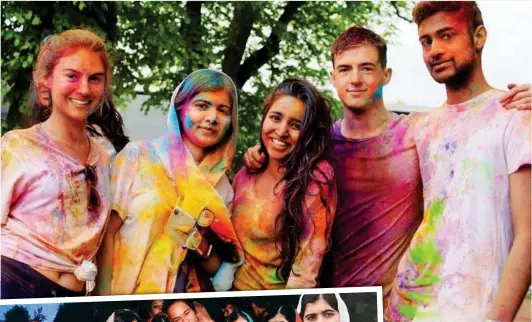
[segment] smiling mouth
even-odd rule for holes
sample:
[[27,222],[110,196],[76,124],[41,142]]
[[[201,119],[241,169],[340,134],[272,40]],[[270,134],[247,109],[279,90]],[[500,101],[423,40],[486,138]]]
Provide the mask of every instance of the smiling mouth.
[[85,106],[89,105],[92,101],[93,100],[80,100],[72,98],[69,98],[69,101],[77,105]]
[[291,145],[286,142],[278,139],[272,138],[270,138],[271,143],[272,141],[273,146],[279,149],[285,149],[289,147]]
[[200,129],[207,133],[211,134],[215,134],[217,131],[213,128],[200,127]]
[[347,90],[348,93],[354,95],[360,95],[366,92],[368,90]]

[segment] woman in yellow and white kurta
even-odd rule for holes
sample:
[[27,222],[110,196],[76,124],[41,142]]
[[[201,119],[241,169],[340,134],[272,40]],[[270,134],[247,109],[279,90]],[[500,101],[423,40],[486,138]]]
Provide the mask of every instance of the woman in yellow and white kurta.
[[[224,279],[241,260],[242,250],[231,223],[227,204],[231,202],[234,193],[224,172],[230,167],[236,148],[237,124],[237,93],[235,85],[227,75],[213,70],[199,70],[187,76],[174,92],[170,104],[166,134],[156,139],[129,143],[116,157],[111,170],[112,212],[100,257],[100,294],[165,293],[206,290],[196,268],[203,267],[211,276],[224,270]],[[221,264],[224,268],[218,271]]]

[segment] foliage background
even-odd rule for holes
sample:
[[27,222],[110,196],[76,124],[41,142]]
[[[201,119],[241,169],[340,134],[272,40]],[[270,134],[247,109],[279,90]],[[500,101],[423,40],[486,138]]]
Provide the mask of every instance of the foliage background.
[[219,69],[231,76],[239,88],[240,107],[239,112],[239,146],[233,169],[237,169],[241,164],[242,152],[257,141],[263,101],[271,88],[288,76],[305,78],[320,88],[333,102],[335,119],[341,115],[341,107],[326,86],[329,82],[327,68],[330,58],[330,46],[340,32],[352,25],[378,26],[380,33],[389,40],[395,33],[394,21],[398,19],[408,20],[411,3],[406,1],[378,2],[371,1],[357,2],[335,1],[331,2],[281,1],[257,2],[206,2],[200,1],[178,2],[91,2],[87,1],[55,2],[23,2],[1,1],[1,47],[2,103],[10,106],[6,120],[2,120],[2,132],[19,127],[25,114],[32,69],[40,43],[46,36],[76,27],[89,28],[103,37],[111,50],[114,67],[114,98],[117,105],[123,109],[139,94],[150,95],[141,108],[147,115],[152,108],[164,108],[175,86],[189,73],[197,69],[206,67]]

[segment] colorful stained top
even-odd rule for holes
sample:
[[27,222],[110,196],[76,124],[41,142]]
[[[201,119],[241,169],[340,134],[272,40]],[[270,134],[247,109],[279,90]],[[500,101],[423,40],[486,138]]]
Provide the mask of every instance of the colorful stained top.
[[40,123],[28,129],[11,131],[5,134],[1,139],[2,161],[2,222],[2,244],[1,255],[40,269],[72,273],[85,260],[94,260],[103,235],[109,212],[109,161],[107,153],[94,139],[90,138],[91,148],[87,163],[95,168],[98,179],[96,189],[100,195],[101,205],[99,211],[88,211],[88,199],[89,194],[84,165],[60,149],[43,130]]
[[[295,262],[288,280],[284,283],[276,274],[276,269],[281,265],[281,258],[276,241],[278,237],[275,227],[276,218],[282,208],[282,194],[271,198],[261,199],[256,195],[254,185],[257,175],[251,175],[244,169],[238,172],[233,183],[235,194],[232,211],[232,221],[239,239],[244,248],[245,256],[245,261],[235,274],[234,288],[238,290],[252,290],[292,288],[296,289],[317,287],[319,283],[319,275],[323,257],[328,248],[332,222],[336,207],[337,198],[332,167],[327,162],[321,162],[318,166],[327,178],[315,171],[315,175],[323,182],[330,182],[330,188],[325,184],[318,184],[314,181],[309,187],[305,202],[308,209],[305,214],[308,218],[308,224],[303,233],[300,242],[301,250],[297,252]],[[328,216],[326,207],[319,198],[321,197],[327,201],[330,213]]]
[[410,131],[420,115],[411,115],[407,117],[392,114],[392,120],[381,135],[360,139],[349,139],[341,134],[341,120],[337,121],[333,128],[333,165],[335,170],[338,193],[338,206],[332,232],[331,262],[330,274],[323,274],[324,285],[335,287],[349,287],[382,286],[385,299],[390,292],[400,259],[407,248],[413,235],[422,219],[422,190],[417,153]]
[[224,172],[229,168],[236,149],[237,109],[238,103],[233,101],[232,118],[233,131],[231,137],[206,156],[201,163],[197,164],[183,142],[175,108],[173,103],[181,85],[174,91],[169,109],[166,134],[151,141],[146,140],[129,143],[115,158],[112,168],[112,209],[116,211],[123,221],[114,241],[114,256],[110,294],[156,293],[173,293],[177,272],[187,253],[186,249],[174,242],[167,232],[173,230],[189,233],[193,227],[189,225],[184,225],[170,220],[174,207],[178,206],[197,219],[203,207],[209,208],[215,215],[215,220],[209,227],[223,239],[241,249],[230,220],[230,215],[226,204],[230,202],[232,195],[231,186]]
[[424,189],[424,218],[400,264],[392,292],[387,314],[390,321],[431,320],[444,318],[450,321],[483,321],[497,293],[500,280],[513,239],[513,233],[509,194],[509,175],[517,171],[521,165],[530,164],[531,148],[530,112],[503,109],[497,100],[503,92],[490,90],[464,103],[446,106],[422,119],[418,124],[416,140]]

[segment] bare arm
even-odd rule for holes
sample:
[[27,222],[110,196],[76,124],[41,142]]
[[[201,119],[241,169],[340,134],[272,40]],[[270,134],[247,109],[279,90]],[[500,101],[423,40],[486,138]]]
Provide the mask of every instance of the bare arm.
[[122,224],[122,220],[116,211],[112,210],[103,241],[98,256],[98,262],[99,270],[97,278],[98,295],[111,295],[111,284],[113,267],[114,247],[114,240],[115,236]]
[[530,165],[520,168],[517,172],[510,174],[509,178],[510,188],[510,202],[514,234],[513,244],[511,249],[505,266],[497,295],[487,318],[499,321],[512,321],[516,314],[524,298],[531,281],[531,268],[530,266],[531,258],[531,174]]
[[[337,200],[337,193],[332,168],[327,170],[328,174],[328,178],[333,184],[328,187],[324,184],[320,190],[316,184],[312,184],[309,190],[311,194],[306,196],[305,201],[308,208],[308,215],[311,222],[303,234],[300,241],[300,248],[296,253],[295,260],[286,285],[286,289],[295,289],[312,288],[317,287],[322,263],[324,257],[328,249],[331,228],[336,210]],[[326,200],[327,204],[323,204],[321,200],[320,195]]]

